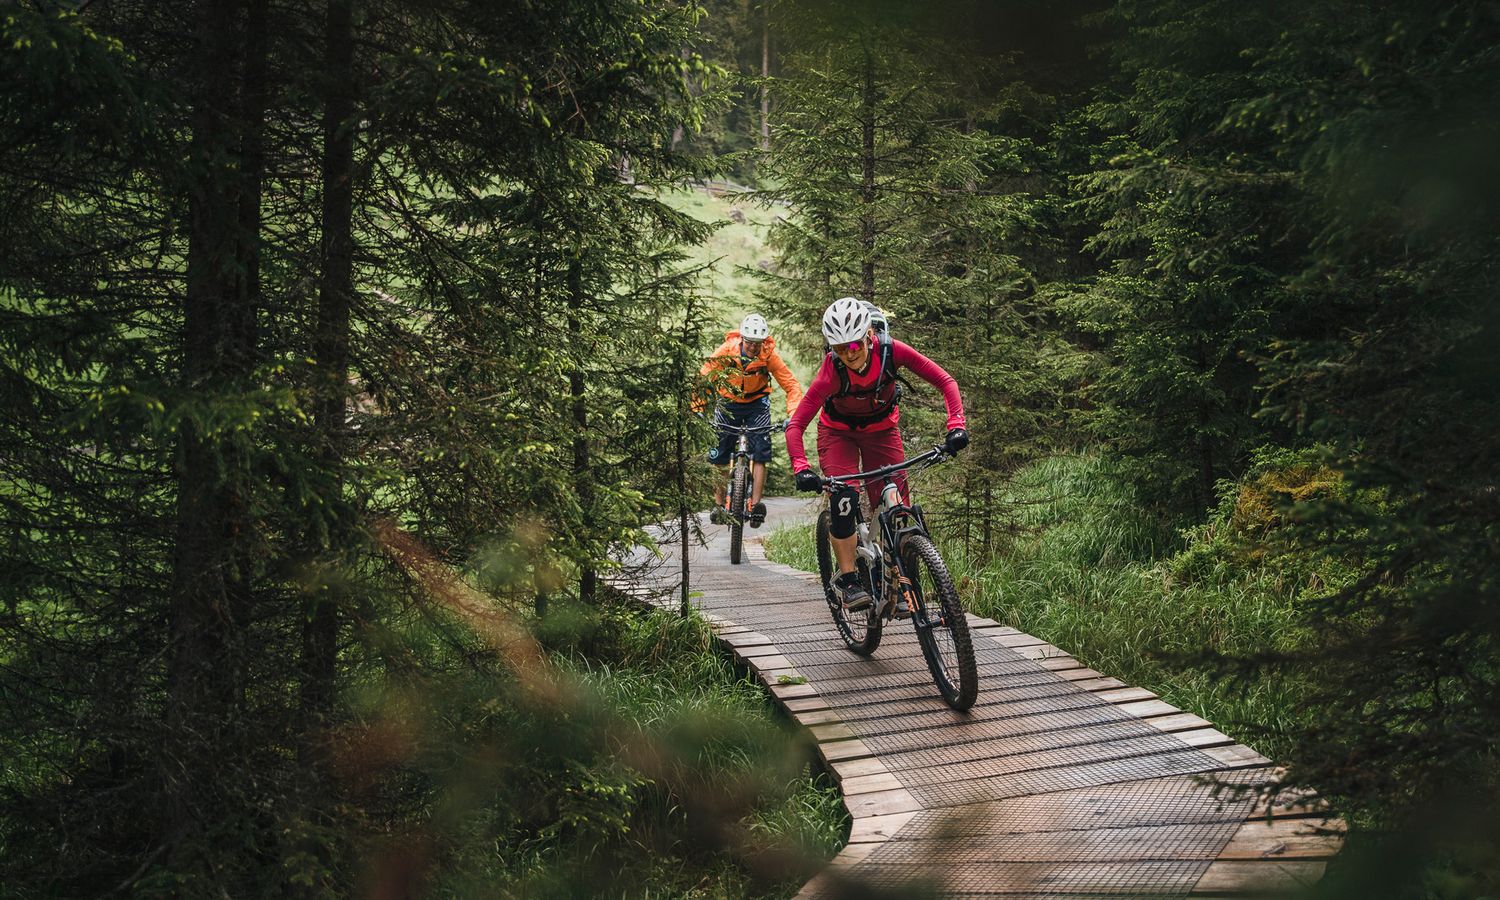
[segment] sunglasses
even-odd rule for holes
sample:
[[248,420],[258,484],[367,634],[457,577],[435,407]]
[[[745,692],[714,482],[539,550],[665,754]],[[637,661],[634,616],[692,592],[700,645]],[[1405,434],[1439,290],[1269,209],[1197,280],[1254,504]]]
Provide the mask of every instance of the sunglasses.
[[865,338],[845,344],[838,344],[834,346],[834,351],[845,354],[850,354],[860,351],[866,344]]

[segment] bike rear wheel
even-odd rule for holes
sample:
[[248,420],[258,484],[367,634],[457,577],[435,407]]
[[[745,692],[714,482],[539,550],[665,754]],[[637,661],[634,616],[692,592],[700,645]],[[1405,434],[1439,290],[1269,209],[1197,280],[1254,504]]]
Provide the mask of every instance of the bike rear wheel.
[[[829,511],[825,509],[819,514],[815,535],[819,572],[825,596],[837,629],[849,650],[866,657],[877,649],[882,636],[882,621],[873,611],[879,607],[875,604],[867,609],[852,613],[847,612],[833,583],[837,573],[836,558],[833,551]],[[868,567],[860,560],[857,565],[866,588],[875,594],[873,586],[869,584]]]
[[729,494],[730,559],[732,564],[739,564],[742,558],[743,536],[745,521],[745,503],[747,494],[749,465],[745,457],[740,457],[734,464]]
[[977,667],[966,617],[949,572],[936,547],[926,535],[910,534],[902,543],[903,566],[912,583],[912,611],[920,645],[936,684],[945,701],[954,709],[962,711],[971,707],[977,698],[978,680]]

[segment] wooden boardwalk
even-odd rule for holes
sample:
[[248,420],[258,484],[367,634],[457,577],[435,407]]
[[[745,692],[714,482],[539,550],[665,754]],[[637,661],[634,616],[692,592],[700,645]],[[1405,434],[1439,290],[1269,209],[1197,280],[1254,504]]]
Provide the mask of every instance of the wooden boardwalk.
[[[848,653],[835,632],[816,577],[766,560],[758,537],[790,522],[810,522],[816,508],[808,501],[773,497],[770,518],[761,533],[748,530],[744,565],[728,564],[726,528],[705,525],[710,544],[692,551],[692,598],[725,646],[757,675],[787,712],[811,732],[853,819],[850,840],[826,874],[807,884],[799,897],[836,896],[837,881],[847,877],[871,886],[926,885],[944,896],[1089,897],[1264,896],[1288,893],[1318,880],[1339,843],[1337,824],[1311,804],[1277,808],[1268,823],[1265,802],[1252,792],[1223,790],[1265,784],[1272,777],[1271,761],[1215,729],[1211,723],[1086,666],[1061,649],[988,619],[970,615],[981,679],[978,702],[968,713],[953,712],[939,698],[908,622],[890,622],[880,647],[870,659]],[[653,572],[617,587],[676,609],[679,560],[672,551]]]

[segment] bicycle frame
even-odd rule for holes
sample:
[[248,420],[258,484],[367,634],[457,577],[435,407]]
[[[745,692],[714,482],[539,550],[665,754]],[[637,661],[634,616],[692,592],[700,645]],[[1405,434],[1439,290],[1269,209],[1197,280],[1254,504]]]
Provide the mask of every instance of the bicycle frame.
[[[896,464],[867,472],[824,479],[827,490],[835,486],[859,490],[858,486],[869,480],[883,479],[879,507],[874,511],[879,525],[879,541],[873,540],[862,507],[856,506],[856,552],[869,566],[871,584],[877,591],[876,599],[883,614],[888,617],[898,593],[906,592],[916,627],[931,629],[932,625],[918,593],[904,590],[911,582],[901,552],[901,544],[906,534],[929,535],[924,515],[919,506],[904,503],[895,476],[904,471],[925,469],[948,456],[939,446],[928,452]],[[887,565],[887,556],[893,561],[893,565]]]
[[[741,460],[748,460],[749,454],[749,436],[757,432],[766,431],[772,433],[784,432],[788,422],[784,421],[758,426],[739,426],[716,420],[713,424],[716,430],[721,430],[737,433],[737,438],[735,448],[727,465],[731,472]],[[737,518],[744,519],[745,515],[743,510],[730,510],[729,513]]]
[[731,565],[740,563],[743,550],[743,529],[748,520],[753,527],[759,524],[753,520],[747,506],[751,488],[752,472],[749,447],[749,439],[752,434],[763,431],[775,432],[785,428],[786,422],[752,426],[732,425],[719,419],[717,414],[715,424],[717,428],[737,433],[738,437],[729,461],[729,482],[725,487],[725,498],[728,518]]

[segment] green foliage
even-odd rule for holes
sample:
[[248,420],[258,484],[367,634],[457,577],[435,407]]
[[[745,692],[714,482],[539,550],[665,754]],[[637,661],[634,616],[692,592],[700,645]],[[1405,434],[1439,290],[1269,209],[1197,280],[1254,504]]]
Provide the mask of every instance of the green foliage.
[[[422,691],[423,703],[440,702],[412,726],[423,735],[418,743],[447,751],[415,755],[408,764],[409,774],[430,786],[414,796],[441,796],[427,836],[438,855],[427,861],[437,895],[509,892],[546,896],[598,895],[601,883],[622,896],[651,895],[735,897],[787,893],[801,884],[800,874],[760,868],[747,875],[741,858],[725,853],[713,838],[727,816],[750,837],[749,855],[771,846],[824,858],[840,846],[846,819],[833,786],[806,776],[806,747],[789,739],[770,713],[760,688],[711,647],[710,631],[701,620],[589,607],[572,609],[573,628],[548,624],[556,659],[579,693],[569,708],[533,708],[493,692],[498,684],[460,667]],[[650,776],[631,765],[632,757],[657,768]],[[400,783],[386,778],[381,788],[389,792]]]
[[[754,690],[704,648],[702,630],[571,609],[566,597],[598,598],[597,572],[614,549],[703,494],[687,394],[702,351],[755,297],[796,359],[820,360],[817,316],[833,297],[860,294],[886,308],[896,332],[958,377],[975,437],[971,450],[920,488],[970,602],[1246,735],[1393,841],[1370,840],[1333,886],[1361,896],[1494,892],[1498,635],[1496,245],[1499,20],[1489,2],[1264,5],[1126,0],[1039,39],[981,33],[996,15],[975,3],[430,3],[170,0],[157,4],[9,5],[0,15],[0,409],[0,676],[4,873],[12,891],[338,895],[431,872],[437,893],[492,892],[495,871],[516,891],[564,896],[598,887],[608,867],[640,873],[625,891],[739,895],[788,876],[749,875],[692,825],[727,820],[743,835],[800,834],[824,853],[837,842],[836,800],[782,752],[777,728],[723,710],[759,708]],[[571,718],[532,705],[466,625],[436,612],[368,541],[395,522],[509,608],[555,599],[541,636],[586,687]],[[701,202],[674,189],[725,167],[759,181],[767,207],[716,233]],[[936,398],[918,389],[902,402],[910,440],[936,438]],[[708,777],[740,791],[712,816],[684,801]],[[621,755],[629,735],[673,749],[665,768]],[[758,146],[762,89],[772,101],[770,152],[709,158]],[[772,549],[812,563],[803,538],[778,533]],[[1093,439],[1090,453],[1035,461]]]
[[[1082,358],[1058,332],[1051,301],[1037,293],[1036,272],[1057,269],[1058,242],[1046,232],[1060,180],[1045,170],[1055,156],[1039,144],[1049,129],[1050,102],[1016,81],[1013,61],[942,33],[942,17],[966,15],[965,4],[945,3],[920,11],[897,4],[786,4],[780,9],[804,39],[784,54],[783,72],[768,83],[778,109],[769,150],[760,171],[775,184],[761,195],[788,205],[788,214],[773,223],[769,242],[778,253],[776,267],[763,276],[765,303],[798,329],[799,346],[809,357],[822,358],[821,313],[834,298],[853,295],[875,303],[888,315],[895,336],[934,359],[959,381],[974,443],[962,464],[942,474],[978,526],[972,537],[985,548],[1008,524],[988,514],[992,505],[967,501],[988,496],[995,472],[1009,473],[1068,429],[1068,385],[1081,376]],[[942,398],[919,384],[902,398],[902,419],[909,441],[934,441],[943,433]]]
[[[439,782],[378,765],[377,791],[340,763],[338,741],[363,724],[402,725],[359,706],[385,677],[405,682],[392,703],[444,714],[482,731],[463,704],[495,717],[493,683],[460,679],[462,628],[429,617],[366,538],[386,520],[406,525],[451,562],[471,561],[495,597],[529,603],[537,594],[589,593],[607,551],[680,502],[686,391],[704,338],[695,275],[679,248],[706,229],[657,200],[660,186],[703,171],[663,142],[673,125],[695,126],[720,104],[719,71],[681,48],[699,19],[695,8],[628,1],[499,8],[484,4],[353,4],[351,114],[318,126],[334,110],[329,72],[339,41],[327,4],[292,7],[222,2],[87,7],[77,15],[4,10],[3,188],[10,201],[0,233],[3,370],[0,374],[0,547],[6,815],[0,821],[8,884],[66,893],[349,893],[383,855],[362,835],[410,829],[441,810]],[[610,841],[643,786],[611,762],[557,758],[550,787],[579,804],[549,821],[568,834],[598,820]],[[328,308],[334,217],[322,191],[343,181],[353,190],[346,226],[354,260],[343,326]],[[440,728],[433,760],[462,757],[463,741]],[[353,138],[353,164],[336,170],[330,133]],[[422,690],[453,676],[443,700]]]
[[[1304,701],[1318,710],[1284,745],[1294,779],[1340,796],[1351,809],[1409,839],[1410,853],[1366,856],[1368,871],[1343,883],[1352,894],[1420,895],[1448,890],[1440,882],[1495,885],[1494,853],[1462,837],[1494,804],[1493,709],[1497,660],[1493,480],[1496,428],[1493,302],[1497,200],[1494,167],[1477,147],[1494,145],[1496,91],[1494,10],[1484,3],[1363,5],[1332,0],[1287,8],[1201,3],[1117,4],[1107,17],[1121,31],[1111,46],[1120,80],[1089,112],[1102,166],[1076,182],[1107,270],[1083,289],[1063,291],[1083,328],[1101,337],[1108,358],[1096,381],[1098,431],[1135,463],[1132,476],[1153,503],[1182,515],[1207,508],[1215,480],[1251,475],[1232,500],[1240,521],[1219,514],[1206,528],[1248,532],[1258,546],[1210,534],[1176,563],[1179,575],[1210,581],[1243,554],[1262,557],[1295,576],[1313,573],[1296,607],[1309,643],[1291,648],[1243,648],[1232,656],[1298,673],[1312,689]],[[1249,449],[1265,443],[1320,448],[1302,466],[1256,469]]]
[[1001,240],[1006,230],[1024,226],[1028,214],[1023,200],[976,189],[989,172],[1017,160],[1014,142],[972,128],[978,109],[955,100],[956,84],[935,63],[938,47],[902,35],[893,24],[857,17],[850,10],[800,10],[799,28],[812,28],[819,37],[787,62],[787,73],[770,84],[779,107],[775,137],[761,170],[779,186],[761,196],[789,204],[791,215],[772,224],[771,243],[778,252],[778,268],[767,280],[767,296],[790,320],[809,326],[808,349],[822,346],[815,327],[828,303],[837,296],[857,295],[883,306],[897,319],[909,314],[919,322],[951,302],[952,295],[979,292],[972,283],[985,274],[990,286],[1022,278],[997,254],[985,257],[986,269],[972,272],[954,250],[966,240]]
[[1253,420],[1259,374],[1253,362],[1280,326],[1289,245],[1299,239],[1298,224],[1286,205],[1291,179],[1262,132],[1222,127],[1225,111],[1255,92],[1257,72],[1235,50],[1277,28],[1280,16],[1269,8],[1246,9],[1218,3],[1167,3],[1150,5],[1120,4],[1110,16],[1126,30],[1112,46],[1121,87],[1085,110],[1085,121],[1100,136],[1093,151],[1096,170],[1075,178],[1076,208],[1095,228],[1085,244],[1106,266],[1099,276],[1064,293],[1063,306],[1082,330],[1101,337],[1109,360],[1088,389],[1098,406],[1090,427],[1134,467],[1134,478],[1161,508],[1195,517],[1211,506],[1216,480],[1238,476],[1266,426]]

